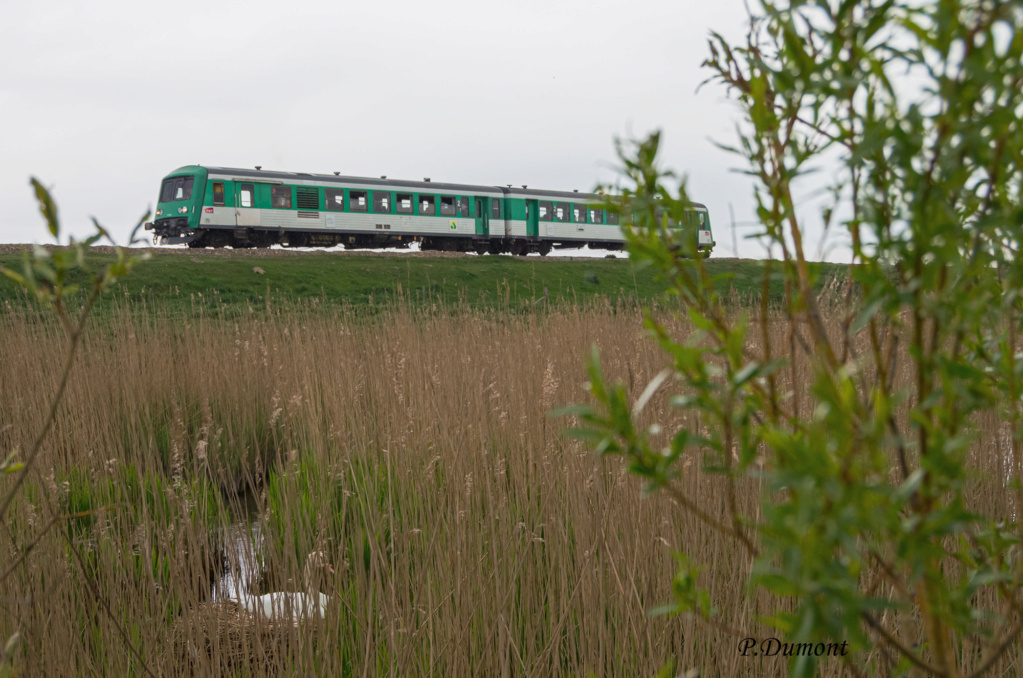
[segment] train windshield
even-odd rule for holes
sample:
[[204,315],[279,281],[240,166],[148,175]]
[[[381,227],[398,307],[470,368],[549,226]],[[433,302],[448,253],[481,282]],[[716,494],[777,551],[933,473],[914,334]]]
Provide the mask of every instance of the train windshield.
[[686,212],[686,221],[691,224],[695,224],[702,230],[709,228],[706,209],[688,209]]
[[162,186],[160,198],[160,202],[168,202],[186,200],[190,199],[194,181],[194,177],[189,176],[187,177],[172,177],[165,180]]

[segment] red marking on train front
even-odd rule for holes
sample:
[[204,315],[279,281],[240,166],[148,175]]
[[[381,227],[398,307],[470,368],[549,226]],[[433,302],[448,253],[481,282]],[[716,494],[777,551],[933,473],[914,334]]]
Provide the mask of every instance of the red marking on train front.
[[212,207],[207,207],[203,210],[208,214],[212,214],[214,212],[214,208]]

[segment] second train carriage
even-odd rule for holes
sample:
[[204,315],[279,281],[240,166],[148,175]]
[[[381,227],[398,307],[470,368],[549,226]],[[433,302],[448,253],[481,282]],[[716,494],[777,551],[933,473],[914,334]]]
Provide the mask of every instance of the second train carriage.
[[[368,178],[197,166],[180,167],[162,180],[155,221],[146,225],[161,244],[186,244],[191,247],[266,247],[276,244],[292,247],[401,248],[418,242],[422,249],[522,254],[572,248],[621,249],[624,240],[617,214],[601,209],[602,196],[585,193],[441,183]],[[691,231],[700,250],[708,255],[714,244],[707,207],[694,203],[687,223],[679,226]]]

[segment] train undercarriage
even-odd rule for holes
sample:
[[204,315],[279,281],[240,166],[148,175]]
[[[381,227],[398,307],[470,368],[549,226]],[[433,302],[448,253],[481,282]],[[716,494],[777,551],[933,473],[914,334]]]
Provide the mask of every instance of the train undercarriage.
[[235,249],[266,248],[276,245],[295,248],[323,247],[328,248],[339,246],[349,250],[368,249],[407,249],[416,243],[422,251],[473,252],[479,254],[511,254],[520,256],[535,253],[545,256],[555,249],[579,249],[587,245],[592,249],[621,250],[623,244],[619,242],[573,241],[553,241],[527,237],[505,238],[450,236],[432,236],[360,233],[313,232],[240,228],[230,229],[196,229],[183,232],[176,230],[172,233],[163,229],[155,229],[154,244],[185,244],[191,248],[217,248],[230,247]]

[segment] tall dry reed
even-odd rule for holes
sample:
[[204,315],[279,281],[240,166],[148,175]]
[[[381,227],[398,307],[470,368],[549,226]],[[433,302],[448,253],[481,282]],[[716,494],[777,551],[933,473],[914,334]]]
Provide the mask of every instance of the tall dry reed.
[[[604,460],[561,433],[572,421],[547,416],[556,407],[587,399],[582,357],[596,344],[606,370],[639,390],[665,366],[665,358],[643,334],[637,308],[607,304],[527,313],[453,310],[423,311],[401,301],[374,315],[300,307],[257,309],[243,319],[219,317],[214,309],[180,318],[161,318],[129,305],[88,336],[39,466],[0,533],[5,569],[30,547],[34,549],[0,585],[0,637],[18,631],[24,639],[15,665],[27,675],[225,675],[317,674],[322,675],[650,675],[669,658],[710,675],[775,675],[785,667],[781,660],[738,656],[736,633],[763,638],[771,633],[757,622],[768,601],[749,597],[744,586],[752,563],[663,495],[646,495],[615,459]],[[251,519],[261,537],[260,570],[276,585],[297,587],[306,553],[323,549],[338,567],[328,587],[332,602],[324,623],[275,628],[246,618],[214,598],[217,579],[241,562],[236,543],[225,537],[227,524]],[[24,450],[41,425],[63,347],[56,327],[9,309],[0,319],[0,446]],[[706,565],[703,575],[722,614],[718,629],[647,612],[670,599],[675,549]],[[992,430],[977,445],[978,501],[1003,505],[1004,441]],[[725,511],[720,479],[688,460],[678,486],[710,513]],[[699,428],[656,398],[643,412],[648,423]],[[783,384],[810,407],[796,364]],[[75,529],[47,531],[47,500],[56,513]],[[66,533],[88,554],[84,565],[69,556]],[[740,500],[754,514],[759,490],[752,485]],[[683,321],[672,322],[681,337],[692,331]]]

